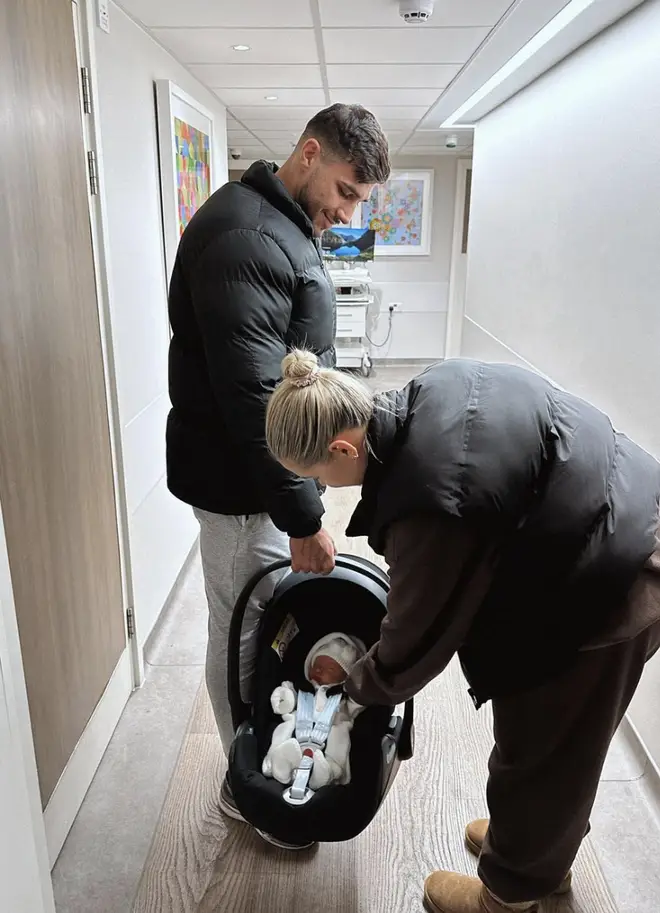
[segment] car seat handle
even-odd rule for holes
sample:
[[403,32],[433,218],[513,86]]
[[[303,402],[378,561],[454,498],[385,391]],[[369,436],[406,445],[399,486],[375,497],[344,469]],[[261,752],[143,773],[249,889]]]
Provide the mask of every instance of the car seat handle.
[[[240,647],[245,613],[251,596],[261,581],[271,574],[291,567],[291,560],[287,558],[279,560],[255,573],[248,581],[241,592],[234,607],[230,624],[228,643],[227,674],[227,687],[234,731],[251,716],[251,705],[243,701],[240,689]],[[360,561],[345,555],[337,555],[334,566],[351,570],[358,568],[363,573],[382,586],[388,586],[387,576],[377,569],[371,569]]]
[[250,704],[244,702],[241,695],[240,684],[240,649],[243,625],[246,610],[251,596],[260,582],[272,573],[291,567],[291,559],[281,559],[266,567],[261,569],[250,578],[239,595],[233,610],[230,625],[227,649],[227,681],[228,695],[234,731],[246,720],[250,717]]

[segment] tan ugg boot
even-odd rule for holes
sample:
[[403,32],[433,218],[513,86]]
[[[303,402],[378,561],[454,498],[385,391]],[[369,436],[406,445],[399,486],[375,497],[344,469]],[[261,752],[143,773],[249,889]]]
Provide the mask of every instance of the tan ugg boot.
[[[465,840],[467,848],[477,857],[481,854],[486,837],[489,825],[489,819],[478,819],[467,825],[465,832]],[[569,871],[561,884],[553,893],[557,895],[562,895],[567,893],[571,890],[572,884],[572,873]]]
[[427,879],[424,886],[424,902],[429,913],[513,913],[513,911],[524,911],[524,913],[537,913],[539,906],[535,901],[524,904],[506,904],[494,897],[485,887],[479,879],[451,872],[438,871],[431,874]]

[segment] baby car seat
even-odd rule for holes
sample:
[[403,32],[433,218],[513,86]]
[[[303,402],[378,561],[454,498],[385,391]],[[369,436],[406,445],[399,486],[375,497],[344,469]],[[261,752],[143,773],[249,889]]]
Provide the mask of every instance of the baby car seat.
[[401,716],[394,707],[374,706],[366,708],[357,718],[351,734],[351,782],[347,785],[331,784],[316,791],[305,804],[294,806],[283,799],[287,787],[262,775],[262,763],[270,745],[273,731],[282,718],[274,716],[270,701],[272,691],[285,680],[292,681],[296,689],[311,690],[304,676],[304,661],[310,649],[322,636],[338,631],[357,637],[369,649],[378,639],[382,620],[386,612],[389,583],[387,576],[373,564],[357,557],[337,556],[334,572],[327,576],[289,573],[283,577],[265,608],[259,625],[256,667],[249,703],[242,700],[239,681],[239,647],[246,607],[253,590],[266,575],[290,566],[290,561],[278,561],[253,577],[241,593],[233,611],[228,646],[228,687],[235,735],[229,758],[228,779],[238,808],[249,823],[284,842],[294,843],[346,841],[358,835],[374,818],[396,775],[401,761],[413,756],[413,700],[408,701]]

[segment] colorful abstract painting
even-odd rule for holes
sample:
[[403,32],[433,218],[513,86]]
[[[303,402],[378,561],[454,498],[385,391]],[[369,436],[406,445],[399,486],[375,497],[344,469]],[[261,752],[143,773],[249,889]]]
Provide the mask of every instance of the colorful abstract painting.
[[175,116],[174,121],[178,207],[179,235],[181,235],[194,214],[210,195],[210,145],[209,136],[202,131],[191,126]]
[[375,187],[368,202],[362,205],[361,224],[363,228],[372,228],[376,233],[376,248],[382,253],[406,250],[410,254],[424,252],[429,240],[425,237],[425,226],[428,221],[424,209],[429,204],[428,181],[424,176],[415,177],[393,176],[385,185]]

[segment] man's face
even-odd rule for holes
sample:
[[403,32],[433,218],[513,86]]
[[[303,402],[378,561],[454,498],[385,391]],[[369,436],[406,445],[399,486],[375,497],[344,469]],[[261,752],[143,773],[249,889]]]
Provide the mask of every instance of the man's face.
[[358,203],[369,200],[374,184],[357,183],[353,166],[347,163],[324,158],[316,140],[308,140],[302,150],[303,183],[296,200],[306,212],[313,224],[316,236],[320,236],[323,231],[337,224],[349,224]]

